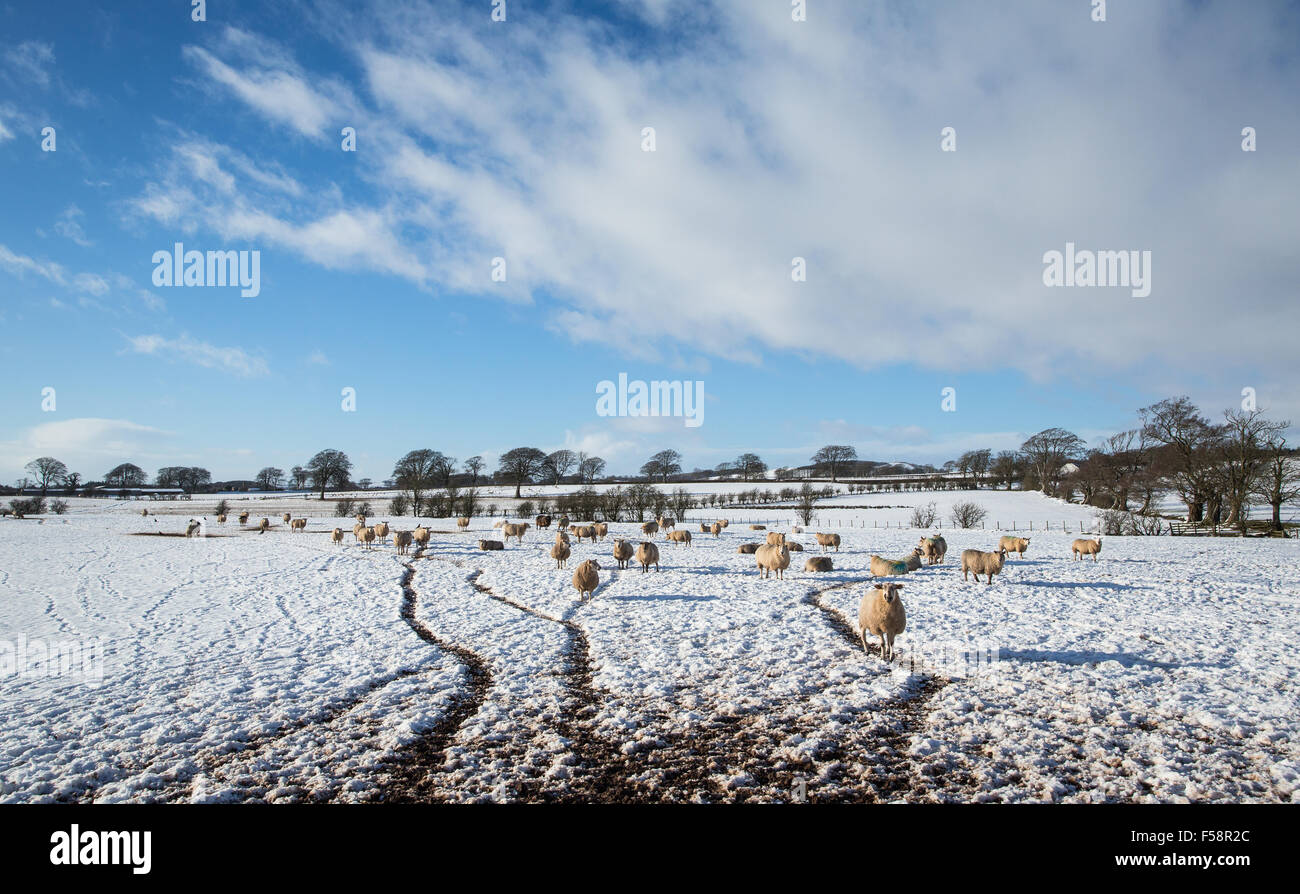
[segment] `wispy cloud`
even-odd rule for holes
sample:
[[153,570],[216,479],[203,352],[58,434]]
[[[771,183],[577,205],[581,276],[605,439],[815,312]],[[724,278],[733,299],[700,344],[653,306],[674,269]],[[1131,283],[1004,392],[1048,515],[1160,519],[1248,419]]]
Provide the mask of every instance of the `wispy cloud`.
[[127,336],[128,352],[165,358],[194,364],[203,367],[217,370],[243,378],[252,378],[268,375],[269,368],[265,360],[250,354],[240,347],[220,347],[192,338],[187,333],[171,340],[154,333],[151,335]]
[[22,79],[43,87],[48,87],[51,79],[48,69],[53,66],[55,59],[52,45],[38,41],[24,41],[5,51],[3,58],[8,68]]
[[93,244],[86,236],[81,222],[84,217],[84,212],[74,204],[64,210],[54,224],[55,231],[66,238],[83,247],[88,247]]

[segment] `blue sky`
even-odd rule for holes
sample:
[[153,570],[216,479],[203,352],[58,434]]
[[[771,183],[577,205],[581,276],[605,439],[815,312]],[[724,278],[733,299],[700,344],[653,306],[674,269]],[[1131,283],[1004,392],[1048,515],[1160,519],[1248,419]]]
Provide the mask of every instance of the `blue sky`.
[[[588,450],[625,472],[666,446],[704,468],[753,449],[773,465],[804,462],[823,443],[853,443],[864,458],[941,462],[973,447],[1009,448],[1043,427],[1064,425],[1091,439],[1133,424],[1137,407],[1183,392],[1217,415],[1250,387],[1276,416],[1300,418],[1294,387],[1297,319],[1297,10],[1293,4],[1111,3],[1106,22],[1091,22],[1088,4],[913,4],[809,2],[807,22],[792,22],[788,2],[507,3],[504,23],[483,3],[208,3],[206,22],[192,22],[188,2],[0,4],[0,346],[9,382],[0,394],[0,480],[16,480],[28,459],[50,453],[91,478],[120,462],[205,465],[218,478],[250,477],[265,464],[289,468],[326,446],[348,451],[360,476],[382,479],[406,450],[428,446],[461,458],[527,445]],[[1152,293],[1044,287],[1042,255],[1070,241],[1088,249],[1152,251]],[[596,416],[596,384],[616,377],[705,381],[705,424]],[[154,288],[152,255],[180,241],[197,250],[259,250],[262,293],[243,299],[235,288]],[[940,152],[940,130],[956,128],[957,152]],[[356,127],[357,152],[341,151],[341,128]],[[1240,150],[1244,126],[1257,128],[1258,151]],[[793,257],[807,259],[807,282],[790,281]],[[506,258],[507,282],[490,280],[492,258]],[[956,388],[957,412],[941,410],[942,388]],[[57,151],[41,151],[43,127],[55,127]],[[356,412],[341,411],[342,388],[356,389]],[[656,152],[641,151],[644,126],[655,127]],[[56,410],[42,411],[44,387],[56,389]]]

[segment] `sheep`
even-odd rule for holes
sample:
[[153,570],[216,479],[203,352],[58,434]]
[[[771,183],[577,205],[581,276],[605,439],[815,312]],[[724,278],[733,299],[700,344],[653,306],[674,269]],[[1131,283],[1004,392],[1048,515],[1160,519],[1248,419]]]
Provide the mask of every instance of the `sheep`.
[[470,524],[470,519],[467,517],[457,517],[457,525],[459,529],[464,530],[468,528]]
[[716,538],[720,537],[720,534],[725,526],[719,522],[715,522],[710,526],[709,530]]
[[804,547],[801,543],[794,541],[787,541],[786,545],[789,550],[793,552],[798,551],[804,551]]
[[739,546],[737,552],[740,554],[754,554],[760,546],[756,543],[746,543]]
[[751,524],[749,529],[756,531],[766,530],[766,526],[761,524]]
[[766,545],[777,545],[785,543],[785,534],[773,531],[766,534]]
[[838,552],[841,541],[840,535],[832,533],[828,534],[820,533],[815,533],[815,537],[823,552],[829,547],[834,547],[835,551]]
[[804,572],[828,572],[833,570],[833,565],[830,557],[822,556],[811,556],[805,561]]
[[571,534],[576,535],[578,530],[579,525],[571,524],[567,526],[567,531]]
[[355,517],[355,519],[361,526],[365,526],[366,518],[365,514],[358,513]]
[[703,522],[699,523],[700,533],[706,534],[711,532],[711,528],[710,524]]
[[792,525],[790,529],[790,533],[796,533],[794,534],[802,533],[803,529],[800,525]]
[[332,542],[338,544],[342,544],[344,539],[344,531],[340,528],[336,527],[332,533],[331,538]]
[[243,526],[247,524],[249,517],[250,513],[246,509],[246,511],[241,512],[238,518],[240,526]]
[[412,532],[413,540],[418,548],[422,548],[427,547],[430,539],[430,530],[419,524]]
[[270,524],[269,518],[264,517],[261,520],[258,527],[260,534],[264,533],[269,530]]
[[140,513],[142,517],[146,517],[150,514],[147,508],[142,508]]
[[578,590],[580,599],[586,599],[589,594],[594,596],[594,591],[599,585],[599,574],[600,566],[596,560],[588,559],[581,563],[575,571],[572,580],[574,587]]
[[557,535],[553,548],[550,553],[551,557],[555,560],[557,569],[564,568],[571,553],[569,543],[562,539],[562,532]]
[[376,539],[376,534],[374,526],[368,526],[363,529],[362,537],[365,549],[369,550],[373,549],[373,545]]
[[868,651],[867,634],[878,635],[881,639],[881,658],[889,662],[894,654],[894,638],[906,630],[906,613],[899,592],[904,586],[898,583],[888,582],[869,590],[862,598],[859,610],[859,628],[864,651]]
[[188,538],[195,536],[197,534],[201,535],[202,529],[201,523],[197,520],[191,519],[187,526],[185,533],[185,537]]
[[585,525],[583,526],[578,526],[576,530],[576,535],[580,544],[584,539],[595,541],[597,534],[597,527],[594,525]]
[[907,566],[908,572],[919,570],[922,566],[922,550],[918,547],[902,559]]
[[608,524],[603,522],[594,524],[594,531],[597,538],[603,541],[603,539],[608,535]]
[[308,519],[304,518],[292,520],[290,524],[291,528],[291,533],[294,531],[305,531]]
[[690,531],[686,530],[674,530],[668,532],[666,536],[667,540],[677,543],[682,543],[689,547],[691,546],[692,536]]
[[617,539],[613,546],[613,555],[617,562],[620,569],[627,568],[629,560],[633,557],[634,551],[632,545],[625,540],[621,539]]
[[1021,558],[1029,546],[1031,538],[1021,538],[1013,536],[1001,536],[999,543],[999,548],[1005,548],[1009,554],[1014,552]]
[[937,534],[931,537],[922,537],[919,546],[922,554],[927,560],[927,564],[932,565],[942,563],[946,554],[947,546],[946,540],[942,536]]
[[224,525],[227,520],[227,515],[223,513],[217,515],[217,520],[218,524]]
[[1080,560],[1085,555],[1091,555],[1095,563],[1102,546],[1102,538],[1100,536],[1095,540],[1085,538],[1074,540],[1072,546],[1072,553],[1075,560]]
[[550,515],[543,514],[536,516],[535,521],[536,527],[540,528],[548,528],[552,523],[552,519]]
[[666,531],[675,527],[675,519],[668,517],[662,517],[657,519],[657,521],[659,528]]
[[504,550],[504,544],[502,541],[494,540],[486,540],[480,539],[478,543],[480,550],[487,551],[500,550]]
[[570,544],[570,536],[567,532],[563,531],[557,531],[556,535],[557,541],[561,540],[566,544]]
[[775,544],[764,544],[757,549],[755,554],[756,562],[761,578],[767,578],[771,576],[772,572],[776,572],[778,578],[783,578],[784,570],[790,566],[790,552],[782,542]]
[[649,564],[654,564],[658,573],[659,569],[659,552],[657,547],[654,543],[648,542],[643,542],[636,548],[636,559],[642,567],[643,573],[648,572]]
[[882,577],[905,575],[910,569],[907,560],[889,560],[873,554],[870,558],[870,571],[873,576]]
[[567,514],[559,516],[561,517],[558,520],[557,524],[559,528],[564,529],[568,528],[570,524],[570,520]]
[[729,520],[725,519],[721,519],[718,523],[722,526],[723,530],[729,526]]
[[1008,550],[1001,546],[996,553],[988,553],[973,549],[964,550],[961,555],[961,564],[964,580],[968,580],[967,574],[972,571],[975,575],[975,582],[979,583],[979,574],[984,573],[987,577],[987,584],[991,585],[992,577],[1002,571]]
[[530,525],[526,523],[519,523],[517,524],[505,524],[502,528],[503,539],[507,542],[512,537],[516,538],[518,544],[522,546],[522,541],[523,537]]
[[499,529],[508,523],[508,519],[503,519],[492,524],[492,529]]
[[659,529],[658,523],[652,521],[643,523],[641,527],[641,530],[644,535],[652,538]]
[[385,522],[379,522],[374,525],[377,540],[381,543],[386,543],[390,530],[388,524]]
[[410,547],[413,541],[413,537],[411,531],[393,531],[393,541],[398,555],[407,555]]
[[286,524],[290,524],[292,520],[291,513],[285,512],[282,516],[282,521]]

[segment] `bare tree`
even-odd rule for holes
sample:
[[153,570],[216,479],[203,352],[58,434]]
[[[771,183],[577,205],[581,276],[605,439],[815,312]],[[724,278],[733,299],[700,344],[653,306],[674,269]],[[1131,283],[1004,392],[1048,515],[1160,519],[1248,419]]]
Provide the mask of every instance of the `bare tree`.
[[996,482],[1004,485],[1006,489],[1010,490],[1013,484],[1020,474],[1020,461],[1016,451],[1004,451],[998,453],[992,462],[991,471]]
[[817,451],[812,458],[812,462],[819,467],[827,468],[833,481],[837,481],[838,472],[843,465],[858,458],[856,449],[848,445],[827,445]]
[[424,503],[424,493],[433,487],[437,477],[439,468],[438,463],[439,458],[446,459],[439,452],[428,449],[417,449],[409,452],[397,462],[392,473],[397,486],[410,494],[409,503],[413,516],[418,515]]
[[305,488],[310,475],[308,471],[301,466],[294,466],[290,473],[291,480],[296,488],[301,489]]
[[[1263,446],[1264,465],[1252,491],[1271,507],[1273,530],[1282,530],[1281,509],[1283,505],[1300,499],[1300,461],[1296,458],[1294,449],[1287,449],[1285,438],[1275,433]],[[1287,429],[1291,426],[1289,422],[1284,424]]]
[[1048,428],[1032,436],[1022,444],[1021,450],[1036,476],[1042,493],[1051,493],[1060,481],[1063,466],[1081,456],[1085,443],[1074,433],[1058,428]]
[[959,502],[952,507],[950,519],[954,526],[964,529],[972,528],[980,524],[987,517],[987,511],[978,504],[971,502]]
[[748,481],[753,478],[762,476],[767,471],[767,466],[758,455],[751,453],[743,453],[734,462],[734,468],[741,473],[743,480]]
[[41,495],[45,496],[50,485],[56,484],[67,476],[68,472],[66,465],[53,457],[45,456],[33,460],[26,464],[24,468],[33,475],[41,490]]
[[1214,476],[1228,504],[1228,516],[1224,524],[1235,525],[1243,532],[1246,528],[1245,505],[1266,467],[1268,454],[1265,446],[1282,435],[1289,425],[1270,421],[1264,418],[1262,409],[1248,410],[1230,409],[1224,412],[1225,423],[1222,428],[1222,435],[1217,441],[1212,451]]
[[284,477],[284,473],[281,469],[273,467],[265,467],[258,472],[254,479],[264,490],[271,490],[278,489]]
[[115,467],[104,476],[107,485],[119,487],[138,487],[144,485],[147,480],[147,474],[139,467],[130,463],[124,463]]
[[433,455],[431,463],[431,472],[436,483],[445,489],[450,486],[451,477],[455,472],[456,462],[455,458],[444,455],[437,451],[433,451]]
[[319,452],[307,463],[305,470],[320,490],[320,499],[324,500],[325,490],[332,483],[339,487],[346,486],[348,474],[353,464],[344,452],[334,449],[326,449]]
[[1162,467],[1167,481],[1177,491],[1187,507],[1187,522],[1199,522],[1204,517],[1205,507],[1215,489],[1211,452],[1223,432],[1204,418],[1186,396],[1164,400],[1138,411],[1143,423],[1143,433],[1154,443],[1163,447]]
[[641,468],[641,474],[651,479],[658,478],[665,484],[669,475],[678,474],[681,470],[681,454],[674,450],[666,449],[654,454]]
[[553,484],[558,485],[564,477],[570,474],[578,461],[578,455],[569,449],[560,449],[547,456],[546,461],[546,470],[551,476]]
[[811,525],[816,513],[817,501],[820,492],[805,481],[799,490],[796,498],[795,507],[796,514],[803,525]]
[[579,454],[578,472],[584,484],[591,485],[596,479],[604,474],[607,462],[598,456],[587,456],[583,454]]
[[515,484],[515,498],[520,499],[522,483],[530,482],[541,471],[547,455],[536,448],[528,447],[518,447],[509,451],[499,459],[498,475]]
[[478,478],[482,472],[485,464],[481,456],[476,455],[471,457],[464,462],[464,471],[471,476],[471,487],[476,486]]

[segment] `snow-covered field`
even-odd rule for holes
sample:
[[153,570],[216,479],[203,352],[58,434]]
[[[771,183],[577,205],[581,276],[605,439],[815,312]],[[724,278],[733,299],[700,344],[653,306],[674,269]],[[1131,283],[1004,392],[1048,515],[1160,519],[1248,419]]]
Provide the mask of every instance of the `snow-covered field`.
[[[914,545],[919,532],[882,526],[905,521],[911,510],[825,509],[819,524],[844,538],[831,574],[804,573],[809,532],[785,579],[761,580],[738,545],[763,536],[735,523],[717,539],[697,532],[692,548],[663,543],[660,572],[614,568],[609,542],[574,544],[568,571],[547,556],[554,534],[534,530],[503,552],[480,552],[477,538],[499,535],[481,518],[465,534],[438,520],[430,548],[417,557],[329,542],[335,520],[315,518],[304,535],[279,524],[265,535],[209,520],[206,539],[179,538],[183,518],[139,516],[139,504],[83,502],[64,517],[0,521],[0,686],[7,711],[0,732],[0,801],[788,800],[1059,801],[1295,800],[1300,778],[1300,680],[1300,560],[1296,541],[1106,537],[1099,563],[1073,561],[1061,522],[1087,523],[1094,513],[1029,494],[979,492],[991,517],[1052,520],[1055,530],[1034,532],[1029,552],[988,585],[961,580],[960,550],[996,546],[997,531],[947,531],[949,559],[904,579],[908,624],[892,666],[861,647],[854,628],[870,553],[899,557]],[[602,581],[592,601],[580,603],[569,580],[577,561],[600,560]],[[962,495],[910,494],[840,497],[844,504],[944,503]],[[39,650],[52,645],[80,647],[83,654],[57,673]],[[611,532],[631,539],[634,526],[622,523]]]

